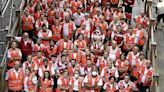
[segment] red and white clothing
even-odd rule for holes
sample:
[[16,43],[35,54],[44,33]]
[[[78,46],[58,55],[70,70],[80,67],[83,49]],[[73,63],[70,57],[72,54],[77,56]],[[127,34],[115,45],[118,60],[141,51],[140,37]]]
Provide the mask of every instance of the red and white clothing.
[[101,7],[96,7],[92,6],[90,9],[91,14],[96,14],[98,12],[96,11],[102,12],[102,11]]
[[37,77],[32,74],[28,75],[30,76],[25,76],[24,81],[24,91],[26,92],[35,91],[35,86],[38,82]]
[[144,29],[140,28],[142,29],[136,28],[135,29],[134,27],[133,32],[138,39],[138,43],[136,43],[140,46],[143,46],[145,43],[145,39],[146,41],[145,36]]
[[40,45],[38,44],[34,44],[33,51],[35,53],[39,52],[37,51],[42,51],[43,52],[45,48],[45,45],[41,44]]
[[[150,24],[149,19],[145,16],[141,17],[143,16],[139,15],[135,17],[135,22],[138,24],[143,24],[141,25],[145,28]],[[136,24],[136,26],[137,26],[137,25]]]
[[119,88],[117,83],[111,84],[110,82],[106,82],[103,87],[104,90],[108,92],[116,92]]
[[82,25],[84,23],[86,26],[86,30],[89,31],[90,34],[90,30],[91,31],[94,24],[92,19],[88,18],[90,19],[82,18],[84,19],[81,19],[80,25]]
[[68,53],[69,59],[76,59],[76,61],[79,65],[81,63],[81,59],[82,51],[79,50],[76,52],[70,50]]
[[44,56],[38,57],[39,56],[34,56],[32,60],[33,61],[38,65],[38,67],[42,66],[43,64],[43,60],[45,57]]
[[113,11],[109,9],[103,9],[103,13],[104,13],[105,20],[107,20],[111,22],[112,21]]
[[67,35],[70,40],[71,38],[72,37],[74,32],[76,29],[75,23],[72,21],[71,21],[67,23],[65,21],[62,25],[63,29],[63,35]]
[[80,20],[84,18],[86,16],[82,13],[78,14],[79,13],[74,13],[73,16],[74,21],[75,25],[80,26]]
[[58,40],[62,39],[62,26],[61,25],[57,26],[56,25],[52,25],[52,29],[51,27],[53,33],[52,36],[53,40],[56,41],[60,41]]
[[[10,48],[7,53],[7,58],[11,59],[17,59],[22,57],[22,54],[20,49],[18,48],[12,49],[14,48]],[[15,66],[14,65],[14,61],[12,60],[11,61],[9,60],[8,66],[11,67]],[[20,60],[19,59],[19,61],[20,61]]]
[[42,20],[40,19],[36,21],[35,25],[36,31],[39,31],[44,23],[45,26],[46,24],[47,29],[49,24],[48,21],[46,19]]
[[122,53],[120,48],[118,47],[117,46],[114,50],[112,47],[112,46],[110,46],[106,48],[106,50],[109,54],[109,58],[113,61],[117,60],[117,58],[118,60],[121,54]]
[[21,69],[20,67],[17,72],[15,69],[16,68],[11,68],[13,69],[8,70],[6,74],[5,79],[6,80],[8,81],[8,89],[12,90],[13,91],[21,91],[23,88],[23,81],[24,75],[22,67]]
[[60,11],[60,16],[64,21],[65,16],[72,15],[72,13],[71,9],[67,8],[66,10],[62,9]]
[[96,66],[99,67],[100,73],[102,69],[106,66],[108,60],[108,56],[106,59],[103,57],[98,57],[97,61]]
[[100,19],[102,18],[102,15],[94,15],[93,17],[93,21],[96,23],[100,23]]
[[114,76],[116,78],[120,77],[119,76],[117,68],[113,67],[109,69],[107,66],[103,68],[101,72],[101,76],[103,77],[107,77],[107,82],[108,80],[108,79],[110,76]]
[[124,18],[125,18],[125,15],[121,12],[117,11],[116,10],[113,14],[114,17],[118,17],[119,19]]
[[78,39],[74,41],[74,44],[78,46],[78,49],[84,49],[84,51],[87,45],[86,41],[84,40],[78,40]]
[[38,66],[36,62],[32,61],[31,62],[25,61],[23,64],[23,69],[25,73],[25,69],[28,68],[29,68],[33,71],[37,71],[38,70]]
[[[62,76],[58,78],[57,83],[58,86],[61,85],[63,87],[68,87],[69,85],[70,78],[69,77],[65,78]],[[60,88],[59,87],[57,88],[56,92],[68,92],[65,90],[60,90]]]
[[71,9],[73,14],[74,13],[76,12],[78,7],[82,7],[83,6],[81,1],[79,0],[78,1],[72,0],[70,3]]
[[43,75],[45,71],[49,71],[51,75],[55,75],[54,68],[50,62],[46,68],[45,65],[43,65],[39,67],[38,73],[40,77],[43,77]]
[[[96,42],[92,44],[90,48],[91,49],[91,53],[92,51],[94,55],[98,56],[102,56],[102,53],[104,49],[104,44],[103,46],[102,42],[98,42],[100,43]],[[96,52],[94,51],[97,50]],[[97,53],[97,51],[98,51],[98,52]]]
[[[38,37],[39,39],[50,38],[52,37],[52,31],[48,29],[47,30],[46,32],[43,32],[43,30],[40,30],[38,33]],[[48,45],[49,41],[46,41],[42,40],[42,44],[47,45]]]
[[126,84],[124,80],[120,80],[122,81],[119,81],[118,85],[120,90],[125,90],[125,92],[137,91],[138,90],[136,86],[133,82],[130,81],[127,83]]
[[137,60],[139,58],[139,54],[141,53],[134,54],[134,52],[132,51],[130,51],[127,56],[127,58],[126,56],[127,60],[131,63],[131,67],[132,65],[133,67],[136,62],[136,58]]
[[72,77],[69,82],[69,85],[71,85],[70,92],[72,92],[74,90],[75,91],[82,92],[83,90],[83,88],[82,88],[84,85],[84,81],[83,83],[84,78],[82,77],[77,78],[77,79],[74,77]]
[[154,72],[152,67],[149,68],[149,69],[145,66],[141,67],[139,74],[140,73],[141,74],[138,80],[139,83],[143,83],[143,86],[150,86],[151,84],[151,82],[153,78],[153,74]]
[[[100,76],[98,75],[94,78],[93,79],[92,75],[86,75],[86,77],[84,79],[84,83],[86,83],[90,85],[94,85],[101,86],[103,85],[103,82]],[[85,88],[85,92],[97,92],[101,89],[96,90],[92,89],[89,89]]]
[[50,81],[49,79],[43,79],[42,77],[41,82],[41,87],[40,92],[53,92],[53,89],[54,81],[51,77]]
[[97,33],[94,31],[91,36],[91,39],[94,40],[98,40],[103,42],[105,38],[105,35],[104,34],[100,32],[101,33]]
[[73,47],[73,42],[71,40],[65,41],[63,40],[65,39],[62,39],[60,40],[56,43],[58,48],[58,52],[60,52],[64,49],[71,50]]
[[[131,36],[130,34],[126,34],[124,37],[124,42],[126,42],[127,45],[129,45],[127,46],[131,48],[134,44],[137,44],[138,40],[133,33]],[[124,45],[126,44],[124,44],[123,49],[126,50],[127,50],[126,46]]]
[[30,15],[26,16],[24,14],[21,18],[22,22],[22,30],[27,31],[32,30],[33,29],[33,25],[35,22],[34,18],[32,18],[34,17]]

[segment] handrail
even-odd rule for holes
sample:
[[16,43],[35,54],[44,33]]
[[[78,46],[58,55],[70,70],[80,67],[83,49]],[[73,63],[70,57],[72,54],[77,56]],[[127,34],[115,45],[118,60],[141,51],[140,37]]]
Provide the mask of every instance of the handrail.
[[20,15],[21,13],[24,9],[27,2],[27,0],[22,0],[20,7],[17,9],[16,9],[15,13],[16,11],[16,18],[13,26],[12,29],[9,29],[10,27],[7,29],[5,30],[8,30],[8,33],[6,37],[7,37],[7,44],[3,58],[1,63],[0,64],[1,71],[0,75],[1,73],[0,79],[1,77],[0,81],[2,84],[0,87],[0,92],[6,92],[5,84],[6,86],[4,78],[6,70],[7,64],[7,57],[6,59],[7,54],[10,44],[10,43],[12,40],[13,39],[9,36],[14,35],[18,35],[18,30],[20,30],[20,20],[21,16]]
[[160,92],[159,88],[160,89],[158,84],[159,80],[159,75],[156,69],[157,69],[156,64],[156,44],[157,44],[155,40],[155,35],[154,31],[155,33],[154,25],[155,27],[154,22],[155,22],[152,15],[152,0],[147,0],[146,7],[146,13],[147,13],[149,18],[151,21],[148,33],[148,40],[147,45],[148,43],[147,47],[148,45],[147,50],[148,58],[152,61],[152,65],[154,69],[154,73],[151,87],[150,88],[150,92]]

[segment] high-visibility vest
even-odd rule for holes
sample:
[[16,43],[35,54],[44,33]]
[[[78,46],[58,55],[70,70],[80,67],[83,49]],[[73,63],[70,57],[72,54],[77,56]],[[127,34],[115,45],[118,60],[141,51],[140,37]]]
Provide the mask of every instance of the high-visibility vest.
[[43,77],[41,80],[41,87],[40,92],[53,92],[52,85],[53,79],[52,78],[49,80],[43,80]]
[[114,86],[112,87],[111,87],[109,82],[108,82],[103,85],[106,85],[106,89],[104,89],[108,92],[116,92],[118,90],[116,89],[117,83],[111,84]]
[[58,26],[58,28],[54,25],[52,25],[53,36],[52,37],[54,41],[57,41],[61,39],[62,37],[62,27],[60,26]]
[[107,50],[109,54],[109,58],[111,58],[112,60],[112,58],[116,60],[120,58],[121,53],[122,53],[120,48],[116,47],[114,51],[112,48],[112,46],[109,46],[107,49]]
[[77,40],[79,39],[75,40],[74,44],[75,44],[75,42],[79,49],[80,48],[86,48],[85,45],[86,45],[86,41],[84,40]]
[[130,81],[130,84],[129,82],[128,86],[125,87],[125,83],[124,80],[122,80],[118,83],[119,85],[121,90],[126,90],[122,92],[132,92],[132,88],[136,87],[135,86],[135,84],[134,83]]
[[65,47],[67,50],[71,50],[73,45],[72,41],[68,40],[70,41],[66,42],[66,46],[64,46],[64,40],[62,39],[57,42],[58,44],[58,51],[61,52]]
[[[62,75],[61,78],[60,76],[58,80],[61,80],[62,84],[60,85],[63,87],[68,87],[69,86],[69,82],[70,78],[66,78],[66,80]],[[56,92],[70,92],[68,91],[64,91],[60,90],[59,86],[56,90]]]
[[145,60],[140,61],[142,60],[139,59],[136,59],[136,61],[134,65],[134,67],[132,71],[132,75],[136,78],[138,79],[140,74],[139,72],[141,68],[141,67],[145,65]]
[[[90,32],[92,30],[93,26],[93,20],[89,18],[88,20],[89,22],[89,26],[90,30],[86,29]],[[88,28],[87,21],[85,18],[85,17],[81,19],[80,24],[81,26],[84,22],[86,24],[86,28],[87,26]]]
[[[14,51],[11,47],[9,50],[10,51],[8,51],[12,59],[13,58],[18,58],[19,56],[19,52],[21,52],[20,49],[16,48]],[[9,61],[8,65],[9,67],[13,67],[14,65],[14,61]],[[20,60],[19,61],[20,63]]]
[[106,36],[107,32],[107,27],[108,25],[105,21],[104,23],[100,23],[100,27],[103,34]]
[[[33,22],[32,18],[26,17],[27,16],[22,16],[22,30],[26,30],[26,31],[34,29],[33,28]],[[30,16],[30,15],[29,14],[29,16]]]
[[[93,82],[93,78],[90,74],[86,76],[88,80],[88,82],[86,82],[90,85],[94,85],[92,84],[97,85],[100,80],[100,77],[98,76],[96,77],[94,83]],[[89,89],[85,88],[85,92],[91,92],[91,89]],[[94,90],[94,92],[100,92],[100,89],[96,89],[98,90]]]
[[[40,31],[43,37],[43,38],[47,38],[49,34],[51,31],[52,30],[47,29],[46,33],[45,31],[44,33],[41,29]],[[49,44],[49,41],[46,41],[42,40],[42,44],[47,45]]]
[[[51,75],[52,73],[51,67],[52,68],[53,67],[51,63],[48,63],[48,66],[46,68],[43,63],[42,67],[41,65],[40,68],[42,70],[42,74],[44,74],[45,71],[49,71]],[[42,76],[41,76],[39,77],[44,77]]]
[[71,6],[72,13],[75,13],[75,11],[76,13],[78,6],[79,8],[82,3],[80,1],[76,2],[75,1],[71,1],[71,4],[72,8]]
[[104,9],[104,11],[103,11],[105,19],[110,21],[110,22],[114,19],[112,18],[113,12],[109,9]]
[[25,46],[25,42],[23,38],[21,38],[20,45],[20,47],[22,54],[29,55],[33,54],[32,53],[32,40],[30,38],[28,41],[26,45]]
[[[151,66],[148,70],[146,67],[147,66],[143,66],[142,68],[141,66],[140,73],[141,74],[138,80],[139,84],[140,83],[142,82],[144,86],[150,86],[151,85],[151,81],[148,80],[148,78],[152,78],[153,74],[153,70]],[[142,78],[145,77],[145,80],[142,81]]]
[[[83,54],[79,51],[78,51],[75,53],[72,51],[69,51],[68,55],[69,57],[69,59],[76,59],[76,61],[79,65],[81,61],[81,54]],[[73,54],[77,54],[75,55]]]
[[136,36],[139,38],[138,44],[139,46],[143,46],[145,42],[144,35],[144,33],[142,29],[141,30],[137,28],[133,30],[133,32],[135,35]]
[[24,76],[23,71],[20,67],[20,71],[18,73],[18,78],[16,78],[16,75],[13,70],[15,69],[13,68],[9,70],[8,71],[8,86],[10,90],[15,91],[21,91],[23,88],[23,80],[24,77],[23,74]]
[[53,10],[49,9],[47,12],[47,17],[48,15],[47,20],[50,25],[54,24],[53,23],[53,18],[55,15],[55,10]]
[[99,63],[99,69],[100,73],[102,70],[106,65],[107,59],[106,61],[103,57],[99,57],[97,60]]
[[37,63],[38,67],[42,66],[43,64],[43,58],[42,56],[39,60],[38,56],[34,56],[32,60]]
[[[115,76],[116,70],[116,68],[110,69],[110,71],[109,71],[107,66],[105,67],[104,67],[102,71],[104,71],[104,75],[103,73],[104,77],[109,77],[107,76],[111,77],[109,76]],[[107,79],[107,81],[108,81],[108,80]]]
[[119,0],[110,0],[111,4],[118,4]]
[[43,51],[42,52],[44,51],[44,45],[42,44],[39,46],[38,44],[34,44],[34,51],[35,53],[39,51]]
[[127,61],[128,59],[131,63],[133,59],[138,59],[139,58],[139,54],[138,52],[135,56],[132,50],[131,52],[129,52],[127,56]]
[[[133,36],[125,35],[126,37],[125,42],[126,40],[127,45],[130,47],[134,44],[136,43],[134,43],[136,38]],[[128,49],[126,47],[124,43],[123,49],[126,50]]]
[[52,54],[55,55],[56,55],[57,51],[57,46],[56,45],[51,49],[50,45],[49,45],[46,50],[47,54],[47,56],[51,54],[52,56]]
[[[30,63],[27,61],[26,61],[22,64],[25,65],[25,69],[27,68],[31,68],[31,70],[32,70],[36,69],[34,68],[38,66],[37,65],[36,63],[32,61],[32,63]],[[25,72],[25,70],[23,71]]]
[[[129,68],[129,62],[126,60],[123,61],[119,59],[117,59],[116,62],[115,66],[116,65],[118,66],[116,66],[119,72],[119,69],[122,69]],[[121,73],[123,74],[119,75],[120,78],[124,78],[124,77],[126,74],[128,70],[123,72]]]
[[[83,80],[85,80],[81,77],[79,77],[78,80],[75,80],[78,81],[78,92],[82,92],[83,91],[82,86]],[[75,78],[72,77],[70,80],[71,84],[70,92],[73,92],[73,88],[74,86]]]
[[32,80],[34,76],[35,75],[31,74],[28,76],[27,85],[28,91],[35,91],[35,84],[33,84],[33,80]]
[[43,12],[40,11],[38,11],[34,13],[34,18],[36,21],[40,19],[41,17],[41,13]]

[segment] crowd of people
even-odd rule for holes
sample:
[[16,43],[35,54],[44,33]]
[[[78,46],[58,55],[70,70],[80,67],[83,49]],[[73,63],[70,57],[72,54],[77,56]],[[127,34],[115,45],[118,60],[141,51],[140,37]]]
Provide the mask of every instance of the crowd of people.
[[[146,40],[146,34],[148,31],[149,19],[142,10],[139,16],[132,16],[132,9],[134,6],[134,0],[64,0],[29,0],[29,4],[25,9],[21,17],[21,26],[22,36],[17,37],[13,36],[13,39],[8,50],[7,57],[8,70],[5,77],[7,84],[8,92],[80,92],[149,92],[149,88],[152,82],[153,72],[152,62],[146,59],[143,50]],[[136,25],[132,28],[131,24],[132,19]]]

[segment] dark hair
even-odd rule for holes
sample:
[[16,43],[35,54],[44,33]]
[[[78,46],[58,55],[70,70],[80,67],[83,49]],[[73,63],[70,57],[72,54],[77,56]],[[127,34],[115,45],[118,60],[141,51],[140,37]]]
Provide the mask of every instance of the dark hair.
[[94,8],[95,8],[97,2],[98,4],[98,8],[100,5],[101,4],[97,1],[95,2],[94,3],[93,9]]
[[110,81],[113,77],[115,81],[117,79],[113,76],[110,76],[109,79]]
[[61,59],[63,57],[66,57],[66,55],[61,55]]
[[46,71],[44,72],[43,81],[45,80],[45,73],[48,72],[49,76],[48,77],[49,81],[51,79],[50,72],[48,71]]

